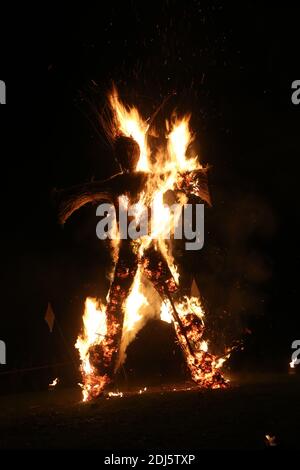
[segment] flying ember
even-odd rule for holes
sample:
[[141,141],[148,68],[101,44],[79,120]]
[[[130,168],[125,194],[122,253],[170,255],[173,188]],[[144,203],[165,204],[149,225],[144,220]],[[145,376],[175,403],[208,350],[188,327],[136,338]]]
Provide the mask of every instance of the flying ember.
[[[205,329],[204,310],[198,297],[187,295],[181,284],[180,271],[174,256],[172,235],[184,208],[190,197],[198,198],[199,202],[211,204],[206,177],[207,169],[200,164],[197,156],[188,157],[188,149],[194,138],[190,128],[190,116],[173,117],[166,122],[165,130],[166,144],[157,150],[151,148],[148,121],[143,119],[137,109],[123,104],[114,88],[108,98],[112,117],[111,127],[115,156],[119,163],[121,172],[105,181],[95,181],[60,192],[59,214],[61,223],[65,223],[72,213],[86,204],[94,202],[108,202],[118,209],[127,210],[130,205],[136,208],[128,217],[128,224],[135,220],[136,226],[140,223],[142,207],[151,208],[151,230],[134,239],[121,236],[120,231],[121,222],[117,219],[113,228],[115,236],[111,243],[115,264],[113,276],[105,303],[93,298],[86,298],[82,331],[76,343],[81,362],[83,400],[87,401],[100,395],[108,384],[112,382],[117,371],[126,359],[126,349],[149,318],[157,318],[172,324],[192,379],[199,387],[214,388],[225,388],[227,383],[221,371],[222,366],[231,353],[227,351],[222,358],[209,352],[209,342],[204,337]],[[180,210],[171,212],[165,202],[165,194],[171,192]],[[171,231],[171,238],[165,235]]]
[[53,388],[57,386],[56,385],[59,383],[59,379],[58,377],[56,378],[50,383],[49,384],[49,388]]

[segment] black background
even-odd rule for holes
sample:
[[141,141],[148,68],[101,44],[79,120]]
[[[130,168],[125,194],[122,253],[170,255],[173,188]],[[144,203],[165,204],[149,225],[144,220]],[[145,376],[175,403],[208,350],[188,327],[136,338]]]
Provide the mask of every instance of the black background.
[[[2,200],[1,211],[2,282],[0,336],[7,344],[7,366],[0,366],[5,370],[47,364],[67,360],[65,347],[56,331],[50,335],[43,317],[50,300],[67,342],[72,345],[79,331],[84,299],[87,295],[105,296],[108,285],[105,274],[110,257],[96,237],[94,208],[80,210],[63,229],[58,226],[50,197],[52,189],[111,175],[117,169],[91,103],[101,110],[112,81],[116,84],[124,101],[137,105],[145,117],[150,116],[168,93],[177,92],[163,109],[157,123],[161,125],[175,108],[180,113],[192,112],[191,124],[196,134],[195,146],[202,162],[210,164],[210,185],[214,206],[206,211],[206,238],[203,250],[195,255],[187,255],[186,262],[195,274],[206,306],[208,327],[217,348],[238,338],[244,338],[245,350],[235,354],[231,364],[237,371],[286,369],[290,358],[292,341],[300,337],[298,302],[298,239],[299,137],[300,107],[291,103],[291,82],[300,78],[297,39],[300,12],[291,5],[266,7],[254,2],[235,2],[168,1],[158,2],[115,1],[88,6],[19,6],[3,12],[0,53],[0,79],[6,81],[8,105],[0,107],[1,163]],[[157,362],[157,357],[170,367],[173,345],[169,327],[152,324],[140,336],[129,352],[129,363],[138,370],[145,359]],[[152,347],[153,329],[156,334],[156,347]]]

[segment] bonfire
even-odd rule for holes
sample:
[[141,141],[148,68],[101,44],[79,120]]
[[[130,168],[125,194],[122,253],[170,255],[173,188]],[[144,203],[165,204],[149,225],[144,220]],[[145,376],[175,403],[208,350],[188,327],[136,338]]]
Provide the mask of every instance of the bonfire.
[[[163,131],[166,144],[154,151],[149,144],[149,121],[143,119],[136,107],[125,106],[114,88],[108,98],[111,114],[111,133],[113,137],[115,155],[120,165],[120,172],[107,180],[88,183],[59,192],[59,215],[61,223],[65,223],[74,211],[89,203],[106,204],[113,208],[113,217],[111,221],[109,236],[114,257],[114,270],[106,301],[87,297],[83,317],[83,327],[76,344],[80,357],[81,384],[84,402],[102,394],[126,359],[126,349],[149,318],[158,318],[172,324],[192,379],[199,387],[214,388],[224,388],[228,383],[220,369],[231,353],[226,350],[223,356],[217,356],[210,351],[209,342],[205,335],[205,314],[199,296],[190,296],[182,289],[179,271],[173,253],[174,234],[182,221],[182,214],[191,196],[198,198],[201,204],[211,204],[207,183],[207,168],[202,166],[197,156],[187,156],[188,151],[194,138],[190,128],[190,114],[182,117],[173,116],[167,121]],[[131,238],[121,233],[125,216],[127,226],[135,227],[135,236]],[[176,202],[176,210],[172,211],[165,201],[165,195],[171,192]],[[150,219],[150,226],[143,224]]]

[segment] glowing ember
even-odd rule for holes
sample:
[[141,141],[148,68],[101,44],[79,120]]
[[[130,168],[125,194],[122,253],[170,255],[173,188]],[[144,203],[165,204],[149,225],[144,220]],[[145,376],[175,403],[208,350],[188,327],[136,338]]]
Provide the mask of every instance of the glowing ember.
[[59,378],[58,377],[56,378],[50,383],[49,383],[48,387],[49,385],[49,388],[53,388],[57,386],[59,382]]
[[108,395],[110,397],[117,397],[121,398],[123,397],[123,393],[121,392],[109,392]]
[[[190,116],[176,117],[166,122],[166,134],[167,144],[151,155],[148,139],[148,125],[146,120],[142,119],[136,108],[125,106],[119,99],[117,92],[114,88],[109,98],[113,118],[112,129],[114,138],[121,136],[133,139],[138,145],[140,152],[134,173],[143,175],[145,183],[134,202],[127,193],[118,197],[118,204],[124,209],[135,203],[135,220],[140,222],[142,207],[151,207],[151,227],[147,234],[123,245],[127,251],[123,253],[117,226],[114,227],[116,268],[105,306],[95,299],[86,298],[83,320],[83,332],[78,338],[76,344],[81,359],[82,388],[84,401],[98,396],[112,379],[113,375],[126,358],[126,348],[150,317],[155,317],[174,325],[175,331],[193,380],[200,386],[215,388],[224,388],[227,382],[219,370],[230,355],[228,351],[224,357],[218,357],[209,352],[208,341],[203,338],[204,330],[204,311],[197,297],[180,296],[180,281],[178,269],[172,254],[172,244],[166,234],[174,235],[174,230],[181,215],[183,206],[191,195],[199,196],[205,202],[210,203],[208,191],[204,188],[205,170],[199,162],[197,156],[186,156],[193,138],[190,128]],[[167,191],[176,192],[180,210],[173,212],[164,203],[164,196]],[[122,396],[111,391],[109,396]],[[177,291],[176,300],[171,295]],[[127,264],[123,262],[122,256],[127,259]],[[146,387],[138,392],[144,393]]]
[[266,445],[270,447],[276,447],[277,445],[276,437],[273,435],[267,435],[269,434],[265,435],[266,441]]

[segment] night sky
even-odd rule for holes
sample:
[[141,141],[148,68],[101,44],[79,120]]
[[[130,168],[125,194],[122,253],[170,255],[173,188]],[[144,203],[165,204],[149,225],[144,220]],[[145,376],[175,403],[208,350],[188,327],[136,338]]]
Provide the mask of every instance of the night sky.
[[[0,107],[2,183],[3,194],[1,212],[2,282],[0,337],[7,345],[7,366],[1,366],[1,372],[69,360],[57,330],[50,336],[43,318],[49,300],[71,348],[79,331],[84,299],[88,295],[105,297],[108,286],[106,271],[110,260],[105,246],[95,238],[96,215],[94,207],[82,209],[62,229],[58,224],[51,198],[51,190],[113,175],[117,168],[97,114],[105,107],[107,90],[115,83],[124,101],[137,106],[145,117],[150,116],[168,94],[173,94],[159,116],[159,127],[175,108],[178,113],[192,112],[191,125],[196,134],[195,148],[202,162],[211,165],[209,178],[213,207],[206,210],[205,244],[201,253],[187,255],[185,262],[194,273],[206,306],[208,327],[217,345],[243,338],[245,350],[235,355],[231,366],[236,370],[285,370],[290,359],[292,341],[300,337],[298,298],[299,266],[298,233],[299,211],[298,204],[300,143],[299,139],[300,107],[291,103],[291,83],[300,77],[297,37],[299,14],[291,7],[266,7],[247,1],[230,6],[225,2],[187,1],[150,2],[99,2],[97,7],[77,6],[20,7],[5,14],[7,27],[0,31],[0,79],[6,81],[8,105]],[[139,361],[134,357],[149,358],[154,330],[157,334],[156,358],[163,354],[167,365],[172,353],[171,331],[165,326],[150,325],[129,351],[129,363],[138,369]]]

